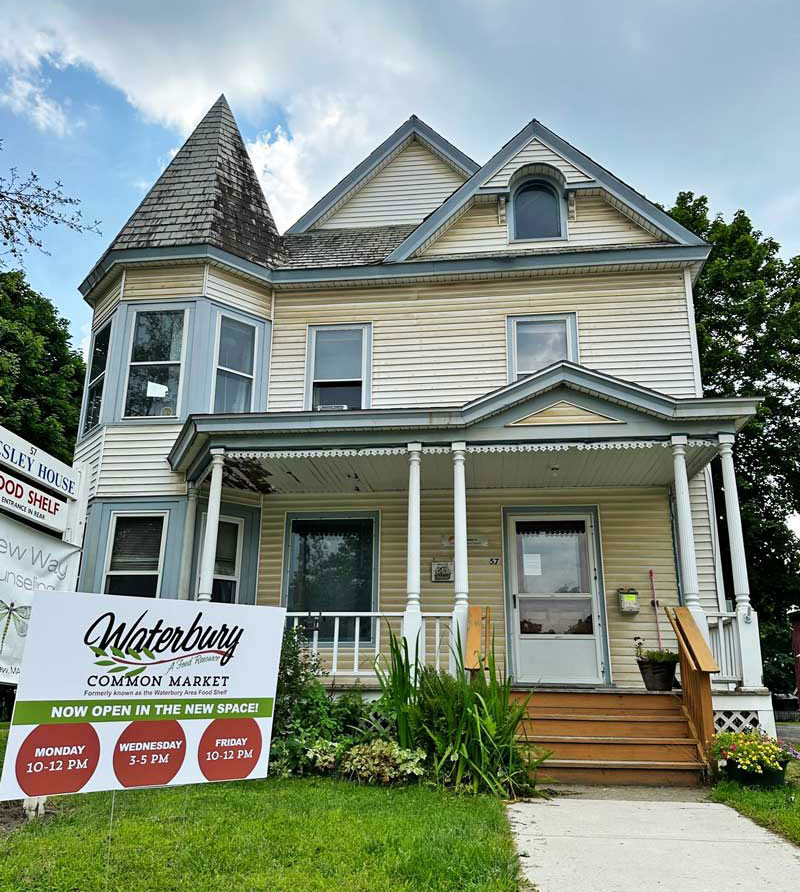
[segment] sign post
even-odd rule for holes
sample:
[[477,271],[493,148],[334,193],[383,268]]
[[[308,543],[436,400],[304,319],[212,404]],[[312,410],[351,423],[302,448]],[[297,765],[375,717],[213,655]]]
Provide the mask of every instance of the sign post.
[[261,778],[267,775],[273,710],[285,613],[284,609],[241,605],[203,604],[176,600],[40,591],[35,593],[0,785],[0,800],[71,793]]

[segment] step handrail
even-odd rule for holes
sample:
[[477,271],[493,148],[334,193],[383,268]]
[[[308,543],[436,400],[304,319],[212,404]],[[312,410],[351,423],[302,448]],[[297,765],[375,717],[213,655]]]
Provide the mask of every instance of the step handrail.
[[709,741],[715,732],[712,700],[711,681],[712,674],[719,672],[719,668],[703,636],[687,607],[670,608],[665,606],[665,611],[678,641],[683,706],[695,732],[704,759],[706,759]]

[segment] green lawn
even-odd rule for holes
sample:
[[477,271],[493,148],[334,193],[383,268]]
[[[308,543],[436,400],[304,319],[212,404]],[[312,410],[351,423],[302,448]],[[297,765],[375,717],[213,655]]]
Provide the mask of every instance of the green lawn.
[[326,779],[269,780],[116,793],[113,832],[109,846],[110,793],[54,798],[57,813],[0,837],[0,891],[72,892],[79,889],[104,891],[108,858],[109,891],[168,892],[185,889],[194,892],[278,892],[410,890],[476,890],[511,892],[518,889],[518,865],[502,804],[493,798],[457,796],[419,787],[379,789]]
[[761,825],[782,835],[796,844],[800,846],[800,763],[791,763],[788,772],[789,783],[783,788],[775,790],[760,790],[745,787],[729,781],[722,781],[712,789],[711,800],[729,805]]

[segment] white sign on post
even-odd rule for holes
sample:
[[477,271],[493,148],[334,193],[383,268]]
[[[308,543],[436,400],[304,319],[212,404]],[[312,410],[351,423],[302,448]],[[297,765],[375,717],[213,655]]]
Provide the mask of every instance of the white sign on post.
[[66,525],[66,503],[39,489],[25,480],[19,479],[0,468],[0,506],[23,518],[60,533],[64,532]]
[[285,613],[284,608],[202,603],[176,600],[36,591],[0,784],[0,800],[60,794],[266,777],[273,711]]
[[16,470],[45,486],[54,490],[69,498],[74,499],[78,497],[79,476],[77,470],[36,447],[12,432],[0,426],[0,463]]

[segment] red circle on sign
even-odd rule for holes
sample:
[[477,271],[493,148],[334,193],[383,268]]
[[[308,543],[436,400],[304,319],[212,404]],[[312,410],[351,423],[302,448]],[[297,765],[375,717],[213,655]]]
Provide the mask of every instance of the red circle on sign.
[[177,721],[138,721],[130,723],[117,740],[113,754],[113,766],[116,777],[125,788],[166,785],[175,777],[185,759],[186,741],[183,729]]
[[16,778],[21,789],[29,796],[38,796],[77,792],[82,789],[92,776],[98,764],[100,752],[99,737],[90,723],[78,723],[62,725],[39,725],[27,736],[18,750],[16,761]]
[[198,759],[200,770],[208,781],[234,780],[246,778],[253,769],[260,756],[262,744],[261,730],[253,718],[215,719],[206,729],[201,738],[198,750]]

